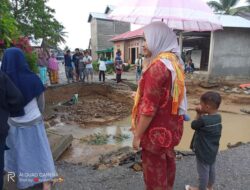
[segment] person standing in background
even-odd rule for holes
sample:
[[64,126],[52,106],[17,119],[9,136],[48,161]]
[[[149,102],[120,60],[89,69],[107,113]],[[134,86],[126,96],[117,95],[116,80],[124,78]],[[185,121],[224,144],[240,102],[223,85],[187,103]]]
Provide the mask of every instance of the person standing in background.
[[123,62],[121,58],[121,52],[119,49],[116,53],[115,61],[114,65],[115,63],[116,78],[117,83],[121,82],[122,81],[121,78],[122,73],[123,69]]
[[52,84],[58,84],[59,80],[59,74],[58,76],[59,69],[58,62],[56,58],[54,53],[52,53],[50,59],[49,57],[48,66],[49,70],[50,82]]
[[73,82],[74,82],[73,73],[73,66],[72,61],[71,54],[70,50],[67,50],[65,55],[64,56],[65,70],[67,81],[68,83],[72,81]]
[[93,71],[92,58],[89,54],[88,50],[86,50],[85,53],[85,55],[83,59],[85,64],[86,64],[86,72],[87,82],[89,82],[89,75],[90,77],[90,81],[93,82]]
[[47,69],[48,63],[46,55],[43,51],[42,51],[38,53],[38,61],[39,75],[41,80],[44,86],[45,85],[46,87],[47,83]]
[[80,53],[79,66],[79,72],[80,80],[83,82],[85,82],[86,66],[84,63],[83,57],[84,57],[83,53]]
[[106,61],[105,57],[104,59],[102,55],[99,60],[99,80],[101,83],[101,76],[103,78],[103,82],[105,82],[105,76],[106,66],[106,62],[104,61]]
[[136,81],[139,81],[141,77],[143,66],[143,59],[142,54],[139,54],[139,58],[137,59],[135,64],[136,70]]
[[73,59],[72,59],[74,64],[75,70],[75,77],[76,81],[79,81],[79,67],[80,53],[79,48],[76,48],[75,50],[75,54],[73,55]]

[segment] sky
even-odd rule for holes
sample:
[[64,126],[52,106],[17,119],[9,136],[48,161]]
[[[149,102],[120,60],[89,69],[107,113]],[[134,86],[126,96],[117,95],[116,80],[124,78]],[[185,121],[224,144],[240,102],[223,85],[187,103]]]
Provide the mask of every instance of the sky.
[[[56,19],[63,24],[67,33],[66,44],[61,44],[60,47],[64,49],[66,45],[72,50],[76,48],[87,49],[88,47],[90,37],[91,39],[90,30],[90,23],[87,22],[88,18],[90,12],[97,12],[104,13],[105,9],[108,5],[116,5],[120,0],[48,0],[47,5],[52,8],[56,10],[55,17]],[[132,25],[131,28],[133,30],[141,27],[137,25]],[[240,5],[244,4],[244,0],[240,0]],[[207,0],[203,0],[204,2],[209,1]]]

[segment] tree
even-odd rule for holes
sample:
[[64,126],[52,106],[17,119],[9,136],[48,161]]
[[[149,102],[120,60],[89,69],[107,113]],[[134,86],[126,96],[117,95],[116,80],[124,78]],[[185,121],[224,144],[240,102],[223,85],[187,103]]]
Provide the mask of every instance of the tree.
[[65,46],[63,51],[66,52],[68,50],[69,50],[71,49],[67,46]]
[[[231,15],[235,15],[239,12],[244,11],[249,11],[249,6],[236,7],[240,0],[219,0],[219,2],[215,1],[209,1],[208,4],[211,8],[213,8],[216,13]],[[246,0],[249,2],[250,2],[250,0]]]
[[12,40],[13,39],[17,38],[19,35],[20,34],[18,30],[17,23],[13,16],[10,12],[11,8],[8,0],[1,0],[0,7],[0,46],[7,46],[7,47],[11,44]]
[[29,36],[34,35],[35,39],[42,38],[44,42],[47,46],[55,46],[59,43],[65,43],[64,36],[65,38],[64,26],[60,23],[54,17],[55,10],[50,8],[46,4],[47,0],[10,0],[11,8],[14,16],[17,21],[19,28],[22,32],[24,36]]

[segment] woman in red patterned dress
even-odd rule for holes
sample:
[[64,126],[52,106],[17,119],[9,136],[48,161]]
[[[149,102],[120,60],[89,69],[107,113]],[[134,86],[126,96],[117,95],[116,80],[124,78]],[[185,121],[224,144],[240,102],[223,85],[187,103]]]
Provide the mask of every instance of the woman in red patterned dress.
[[183,131],[183,116],[186,112],[186,98],[184,82],[184,72],[182,68],[181,61],[179,54],[179,49],[175,33],[162,22],[154,22],[144,27],[145,43],[143,47],[144,54],[149,64],[147,68],[144,72],[140,81],[135,98],[135,102],[132,113],[132,129],[134,134],[133,145],[134,149],[138,150],[140,145],[142,148],[142,159],[144,179],[145,185],[147,190],[172,190],[174,183],[176,166],[175,165],[175,156],[174,147],[179,144]]

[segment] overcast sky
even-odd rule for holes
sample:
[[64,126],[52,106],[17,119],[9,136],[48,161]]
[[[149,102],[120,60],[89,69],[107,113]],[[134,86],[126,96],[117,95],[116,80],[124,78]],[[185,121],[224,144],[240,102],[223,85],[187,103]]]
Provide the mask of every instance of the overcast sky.
[[[88,48],[88,45],[90,37],[90,25],[87,21],[90,12],[97,12],[104,13],[105,9],[107,5],[116,5],[120,0],[49,0],[47,5],[56,10],[55,15],[56,19],[64,25],[66,33],[68,32],[66,40],[67,41],[65,45],[61,45],[62,49],[66,45],[72,50],[78,47],[84,49]],[[138,26],[132,25],[132,29],[138,28]],[[246,0],[241,0],[241,4]],[[202,0],[207,1],[209,0]]]

